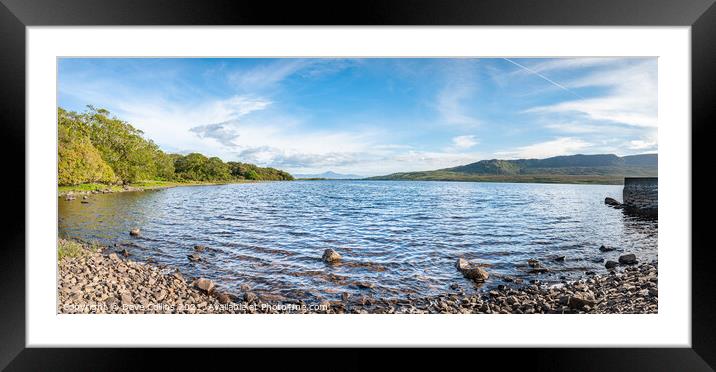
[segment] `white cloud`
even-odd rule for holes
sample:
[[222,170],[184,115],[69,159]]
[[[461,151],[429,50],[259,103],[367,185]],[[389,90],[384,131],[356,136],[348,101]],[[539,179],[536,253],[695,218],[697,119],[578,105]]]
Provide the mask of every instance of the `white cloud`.
[[651,141],[637,140],[634,140],[630,141],[630,148],[636,150],[643,150],[652,149],[656,147],[656,142]]
[[571,137],[563,137],[552,140],[533,144],[506,151],[496,152],[496,155],[512,159],[525,158],[544,158],[562,155],[571,155],[588,148],[591,144],[580,139]]
[[237,118],[251,113],[255,111],[265,110],[272,102],[266,99],[239,95],[225,100],[219,101],[216,104],[219,108],[226,111],[229,117]]
[[461,135],[463,136],[459,136],[452,138],[453,145],[457,148],[460,149],[466,149],[474,146],[478,144],[479,143],[475,137],[474,135]]
[[237,71],[229,75],[229,80],[240,90],[257,90],[268,87],[280,82],[308,65],[310,62],[306,60],[296,59],[280,59],[272,63],[260,65],[248,70]]
[[474,66],[470,60],[460,60],[459,61],[450,63],[446,68],[448,75],[444,86],[438,93],[436,100],[436,108],[443,121],[447,124],[466,126],[475,126],[480,124],[480,121],[470,113],[466,101],[472,98],[476,90]]
[[272,102],[262,98],[257,98],[245,96],[235,96],[229,99],[217,101],[209,106],[213,106],[215,116],[226,118],[223,122],[196,126],[189,129],[189,131],[194,133],[201,138],[210,138],[215,140],[225,146],[233,146],[235,141],[240,135],[230,122],[230,119],[234,121],[253,112],[266,109]]
[[316,58],[312,59],[278,59],[270,63],[264,64],[248,69],[233,72],[228,75],[228,78],[239,91],[259,91],[275,87],[284,80],[294,75],[298,75],[302,77],[315,78],[339,72],[355,64],[360,63],[360,60],[350,59],[328,58]]
[[568,82],[564,84],[571,89],[582,88],[602,88],[608,91],[600,97],[571,100],[550,105],[536,107],[525,111],[529,113],[548,114],[557,114],[570,116],[575,120],[598,122],[617,123],[632,126],[650,128],[656,127],[658,123],[657,96],[657,80],[656,61],[651,59],[637,63],[601,70]]
[[599,57],[591,58],[580,57],[578,58],[567,58],[551,59],[546,61],[533,64],[529,66],[531,70],[539,72],[544,72],[556,70],[574,69],[605,66],[617,63],[622,59],[607,57]]
[[479,120],[466,113],[463,102],[472,96],[474,90],[475,89],[468,85],[461,85],[457,86],[451,86],[447,87],[440,92],[437,99],[437,108],[443,119],[446,123],[469,126],[474,126],[479,124]]
[[553,130],[557,132],[568,133],[584,134],[589,133],[601,133],[604,129],[604,125],[596,125],[591,123],[579,122],[558,122],[556,123],[550,123],[545,125],[546,128]]
[[644,151],[648,151],[657,150],[658,143],[657,142],[657,134],[655,130],[654,132],[637,140],[633,140],[629,142],[629,149],[633,150]]
[[240,136],[234,129],[229,126],[225,125],[221,123],[216,124],[211,124],[194,127],[190,128],[190,131],[195,133],[201,138],[212,138],[216,140],[225,146],[234,146],[234,140]]

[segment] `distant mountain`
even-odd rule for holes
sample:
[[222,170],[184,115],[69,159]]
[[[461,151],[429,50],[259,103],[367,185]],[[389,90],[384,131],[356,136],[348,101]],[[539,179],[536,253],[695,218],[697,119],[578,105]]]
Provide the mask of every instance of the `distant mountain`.
[[594,183],[621,184],[624,177],[657,176],[658,168],[658,154],[645,154],[620,157],[613,154],[587,155],[580,155],[559,156],[543,159],[500,160],[498,159],[484,160],[465,165],[431,171],[396,173],[384,176],[371,177],[372,180],[425,180],[458,181],[533,182],[564,183]]
[[318,174],[294,174],[294,177],[298,178],[309,179],[319,179],[317,178],[324,179],[361,179],[365,177],[357,175],[351,174],[342,174],[329,171],[322,173]]

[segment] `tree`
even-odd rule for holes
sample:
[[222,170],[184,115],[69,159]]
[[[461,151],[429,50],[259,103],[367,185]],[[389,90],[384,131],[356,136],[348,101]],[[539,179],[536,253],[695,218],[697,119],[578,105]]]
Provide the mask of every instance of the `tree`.
[[72,115],[61,109],[58,113],[58,185],[75,185],[83,183],[112,183],[118,181],[112,169],[102,158],[99,152],[92,144],[89,138],[83,131],[83,127],[72,120]]
[[154,153],[155,174],[155,178],[166,181],[175,179],[174,158],[160,150],[156,149]]
[[135,128],[128,123],[114,117],[109,117],[109,112],[103,109],[99,109],[89,106],[89,110],[80,117],[89,128],[92,144],[101,152],[103,158],[112,168],[121,181],[125,183],[134,182],[145,179],[153,179],[156,175],[156,167],[154,161],[155,153],[160,149],[151,141],[145,140],[142,136],[143,132]]
[[70,185],[89,182],[112,183],[116,182],[129,183],[144,180],[228,181],[234,179],[269,180],[293,180],[291,174],[272,168],[262,168],[252,164],[236,162],[225,163],[218,157],[208,158],[200,153],[192,153],[185,156],[165,153],[152,141],[143,137],[143,132],[126,122],[111,115],[107,110],[88,106],[88,110],[82,113],[70,112],[58,107],[59,155],[58,165],[60,177],[57,183]]

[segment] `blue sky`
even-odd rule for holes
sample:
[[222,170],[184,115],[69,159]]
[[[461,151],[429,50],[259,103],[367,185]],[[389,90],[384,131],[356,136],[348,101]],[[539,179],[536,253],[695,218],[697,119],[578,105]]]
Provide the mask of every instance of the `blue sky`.
[[59,62],[58,104],[65,109],[81,111],[88,105],[104,108],[142,130],[165,151],[183,153],[194,152],[284,169],[294,173],[317,173],[329,170],[368,176],[403,171],[430,170],[465,164],[484,159],[542,158],[557,155],[611,153],[624,155],[657,152],[657,62],[656,58],[474,59],[233,59],[62,58]]

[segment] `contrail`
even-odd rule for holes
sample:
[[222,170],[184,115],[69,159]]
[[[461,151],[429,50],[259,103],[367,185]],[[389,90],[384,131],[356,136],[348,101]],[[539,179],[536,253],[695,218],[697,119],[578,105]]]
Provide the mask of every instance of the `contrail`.
[[505,60],[533,74],[534,74],[548,82],[568,92],[581,99],[586,98],[562,85],[554,81],[540,73],[529,68],[512,60],[508,58],[502,58]]

